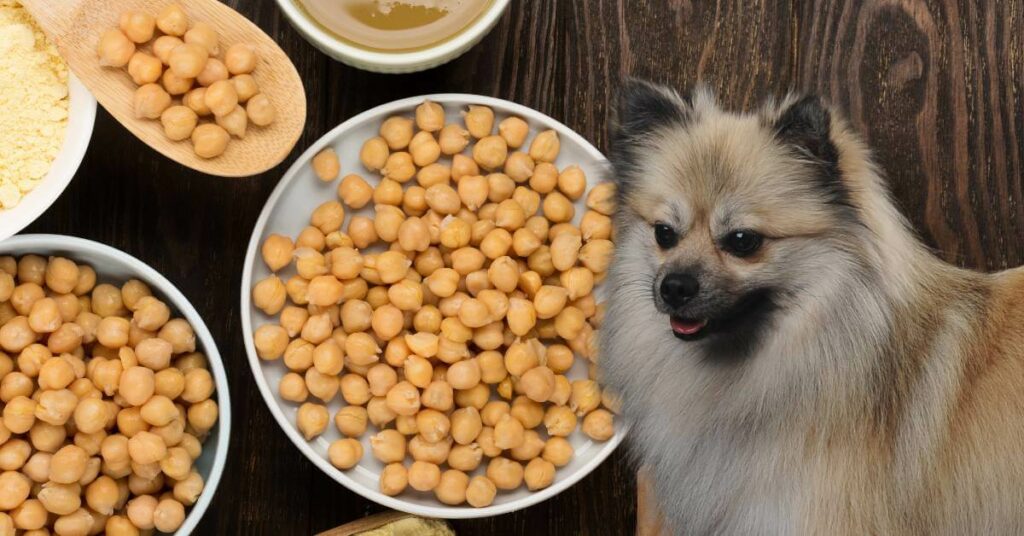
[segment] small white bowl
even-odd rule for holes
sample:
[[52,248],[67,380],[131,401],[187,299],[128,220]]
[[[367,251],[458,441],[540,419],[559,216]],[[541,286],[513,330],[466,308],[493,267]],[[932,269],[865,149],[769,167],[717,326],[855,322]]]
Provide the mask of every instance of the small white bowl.
[[69,72],[69,112],[63,146],[53,162],[47,174],[34,189],[27,193],[15,207],[8,209],[0,209],[0,240],[6,239],[20,231],[45,212],[57,199],[73,178],[86,152],[93,130],[97,103],[94,97],[76,77]]
[[[277,320],[252,307],[251,292],[253,283],[271,275],[260,255],[260,246],[267,236],[276,233],[294,237],[307,225],[312,211],[323,202],[337,199],[337,181],[324,182],[317,179],[309,165],[312,157],[326,147],[333,147],[342,165],[339,177],[355,172],[374,185],[381,179],[362,168],[358,154],[363,141],[377,135],[380,123],[389,116],[399,114],[411,117],[416,106],[428,99],[445,107],[448,123],[462,121],[458,113],[469,104],[490,106],[495,112],[495,123],[510,115],[521,117],[530,125],[531,138],[542,130],[553,129],[559,134],[561,149],[556,164],[560,169],[571,164],[578,164],[587,175],[590,188],[605,175],[607,163],[605,157],[585,139],[561,123],[535,110],[503,100],[483,96],[459,94],[439,94],[409,98],[382,105],[355,116],[329,132],[305,151],[288,170],[269,198],[254,228],[243,267],[241,290],[241,312],[243,337],[249,361],[258,387],[271,412],[282,429],[301,452],[327,475],[363,497],[393,509],[432,518],[478,518],[508,513],[542,502],[575,484],[606,459],[623,440],[627,429],[620,419],[616,420],[615,435],[606,442],[594,442],[578,430],[569,437],[576,453],[569,465],[557,469],[554,484],[534,493],[523,487],[511,492],[499,492],[492,505],[484,508],[442,505],[433,494],[407,490],[398,496],[390,497],[379,492],[379,475],[384,466],[372,456],[369,441],[373,427],[361,438],[365,454],[357,466],[347,471],[338,470],[327,459],[327,450],[332,441],[342,438],[332,422],[324,434],[310,442],[299,433],[295,422],[298,405],[281,399],[278,390],[280,380],[288,371],[281,359],[267,362],[258,357],[251,336],[257,327]],[[587,375],[586,359],[577,357],[575,365],[566,375],[571,379],[585,379]],[[357,211],[346,208],[346,220],[354,214],[373,216],[373,207],[369,205]],[[339,396],[327,405],[332,416],[343,406]],[[576,225],[586,209],[582,198],[576,204]],[[285,280],[294,272],[293,267],[278,273]],[[594,290],[598,298],[603,298],[603,287],[599,284]],[[483,465],[472,474],[483,474]]]
[[320,50],[335,59],[353,67],[373,72],[396,74],[422,71],[444,64],[460,56],[480,41],[492,29],[506,9],[510,0],[493,0],[488,9],[466,28],[453,37],[426,49],[404,52],[386,52],[374,51],[353,45],[342,40],[311,19],[307,13],[297,5],[298,0],[277,0],[277,4],[286,15],[291,23],[306,39]]
[[176,312],[186,319],[192,327],[198,340],[197,349],[206,355],[216,386],[215,396],[219,407],[218,421],[203,445],[202,455],[195,461],[195,468],[204,478],[204,488],[197,502],[187,510],[187,516],[175,536],[186,536],[191,534],[211,502],[221,477],[227,457],[231,425],[231,406],[227,378],[220,355],[212,336],[198,313],[184,295],[171,283],[154,269],[132,256],[111,247],[89,240],[61,235],[29,234],[12,237],[0,243],[0,255],[60,255],[79,263],[87,264],[94,268],[99,282],[121,283],[133,278],[143,281]]

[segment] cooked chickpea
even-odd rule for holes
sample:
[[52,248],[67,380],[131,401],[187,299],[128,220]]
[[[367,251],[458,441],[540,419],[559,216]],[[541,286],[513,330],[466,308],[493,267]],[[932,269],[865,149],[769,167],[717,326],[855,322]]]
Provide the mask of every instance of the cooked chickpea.
[[329,147],[322,150],[312,158],[311,165],[315,173],[320,180],[325,182],[332,181],[337,178],[340,168],[340,163],[337,154],[333,148]]
[[176,76],[183,79],[192,79],[197,77],[204,70],[209,58],[209,52],[205,47],[195,44],[185,42],[172,50],[168,58],[168,66],[171,71]]
[[132,41],[139,44],[145,43],[151,40],[154,34],[155,22],[154,17],[148,14],[134,11],[128,11],[122,13],[119,18],[119,27],[124,34]]
[[510,232],[502,228],[496,228],[487,233],[484,237],[479,246],[479,251],[485,255],[488,259],[494,259],[506,255],[511,248],[512,240],[512,236]]
[[534,161],[525,153],[516,151],[509,154],[504,164],[504,173],[518,183],[523,183],[529,180],[534,173],[535,165]]
[[243,140],[246,136],[248,125],[248,117],[243,107],[239,104],[233,110],[226,114],[216,116],[215,119],[216,124],[222,127],[231,135]]
[[135,44],[121,31],[117,29],[109,29],[102,33],[98,42],[97,53],[100,65],[108,67],[123,67],[128,64],[135,51]]
[[542,209],[545,216],[553,223],[559,223],[568,222],[572,220],[575,214],[575,208],[571,201],[559,192],[555,191],[548,194],[544,199]]
[[216,32],[210,24],[203,22],[196,22],[191,27],[184,35],[183,39],[188,44],[195,44],[204,47],[212,57],[219,54],[219,50],[218,36]]
[[482,422],[480,414],[477,408],[471,406],[459,409],[452,413],[451,418],[451,435],[455,442],[461,445],[467,445],[476,440],[482,429]]
[[518,117],[511,116],[499,122],[498,129],[499,133],[505,140],[509,147],[514,148],[519,148],[524,144],[529,131],[529,126],[524,120]]
[[614,434],[613,414],[605,409],[596,409],[585,415],[581,428],[585,434],[592,439],[599,441],[605,441],[611,438]]
[[595,274],[585,267],[574,267],[563,272],[559,277],[559,281],[566,290],[568,298],[574,300],[590,294],[594,288],[595,282]]
[[386,396],[387,407],[392,411],[398,415],[413,415],[420,409],[420,395],[415,385],[408,381],[402,381],[393,386]]
[[508,156],[508,148],[504,139],[499,136],[487,136],[476,143],[473,148],[473,160],[480,166],[485,169],[490,170],[500,169],[505,163]]
[[434,490],[436,496],[440,502],[449,505],[458,505],[466,502],[466,495],[469,482],[469,477],[464,472],[454,469],[450,469],[443,472]]
[[265,239],[261,248],[261,254],[265,263],[271,271],[275,272],[286,266],[291,262],[294,245],[290,238],[279,234],[272,234]]
[[[480,380],[480,369],[479,365],[475,359],[471,359],[457,362],[451,365],[448,370],[446,376],[447,381],[455,389],[460,390],[469,389],[479,384]],[[462,306],[465,308],[466,304]]]
[[395,430],[385,429],[370,438],[371,449],[375,457],[384,464],[399,463],[404,459],[406,450],[406,439],[402,434]]
[[439,145],[430,132],[422,131],[413,136],[409,144],[409,152],[415,165],[421,167],[431,164],[437,161],[440,156],[441,152]]
[[340,381],[340,388],[344,399],[348,404],[353,405],[360,406],[368,402],[372,396],[370,392],[368,383],[363,377],[357,374],[351,373],[343,376]]
[[156,19],[156,26],[165,34],[175,36],[181,36],[185,34],[188,29],[189,23],[188,17],[180,5],[176,4],[170,4],[161,10]]
[[359,209],[365,206],[371,200],[374,190],[363,178],[355,174],[345,175],[338,187],[338,194],[345,204],[354,209]]
[[362,146],[360,152],[360,161],[367,170],[372,171],[377,171],[384,168],[389,156],[389,146],[387,141],[381,137],[375,137],[367,140]]
[[540,455],[543,449],[545,442],[537,431],[533,430],[526,430],[524,436],[524,442],[519,446],[510,450],[509,453],[513,459],[520,461],[528,461],[535,458]]
[[404,491],[408,484],[408,472],[404,465],[398,462],[387,464],[382,471],[380,477],[380,491],[386,495],[391,496],[397,495]]
[[171,533],[177,530],[183,524],[185,517],[184,506],[179,502],[173,499],[168,498],[160,500],[153,512],[153,520],[154,526],[158,531],[166,533]]
[[270,125],[276,118],[276,110],[269,98],[264,94],[260,93],[244,99],[241,93],[239,96],[239,102],[246,102],[245,110],[249,121],[256,125],[261,127]]
[[230,139],[230,135],[227,130],[216,124],[206,123],[198,126],[192,131],[191,139],[195,153],[202,158],[213,158],[222,154],[225,150]]
[[258,59],[254,45],[246,43],[235,43],[226,50],[224,57],[224,62],[228,71],[233,75],[246,74],[254,72]]
[[289,341],[288,333],[280,325],[266,324],[261,326],[254,332],[253,339],[253,343],[257,350],[257,354],[263,359],[268,360],[273,360],[277,359],[283,355]]
[[154,56],[161,61],[160,69],[162,72],[163,66],[168,64],[171,52],[178,46],[184,43],[180,38],[170,35],[163,35],[154,40],[151,47]]
[[546,130],[534,137],[529,149],[529,154],[536,162],[554,162],[558,155],[560,148],[560,142],[557,133],[553,130]]
[[358,440],[347,438],[333,442],[328,449],[328,458],[332,465],[340,469],[345,470],[349,469],[358,464],[362,457],[363,453],[363,449],[361,444]]
[[[247,74],[235,75],[229,79],[237,94],[239,103],[246,103],[254,97],[260,94],[260,88],[252,75]],[[276,117],[276,112],[272,109],[270,110]],[[261,124],[255,120],[254,121],[257,125]],[[267,104],[271,104],[268,99]],[[272,122],[273,117],[269,118]]]
[[308,396],[308,392],[306,384],[302,376],[293,372],[284,375],[280,381],[278,388],[279,392],[283,399],[293,402],[304,402]]
[[421,252],[426,250],[430,245],[430,235],[427,225],[422,219],[415,217],[409,217],[402,222],[399,227],[397,239],[403,250]]
[[233,83],[226,80],[222,80],[214,83],[207,87],[204,96],[204,102],[214,115],[219,117],[235,111],[239,104],[238,94]]
[[301,405],[296,414],[296,426],[308,442],[323,433],[326,428],[329,421],[329,416],[326,407],[320,404],[306,402]]
[[195,111],[188,107],[183,105],[176,105],[168,108],[159,116],[166,136],[173,141],[180,141],[189,138],[197,125],[198,120],[198,116]]
[[144,52],[135,52],[131,57],[128,63],[128,72],[134,82],[140,86],[147,84],[154,83],[160,80],[163,70],[163,65],[159,58],[155,57]]
[[192,78],[184,78],[177,76],[172,70],[168,69],[162,73],[160,82],[167,93],[173,96],[183,95],[192,89],[194,81]]
[[171,105],[171,96],[159,85],[155,83],[151,83],[140,86],[135,92],[133,107],[134,113],[137,118],[156,119]]
[[223,62],[215,58],[209,58],[206,62],[203,68],[195,78],[198,83],[202,86],[208,86],[218,81],[224,80],[228,80],[229,76],[228,71]]
[[527,465],[524,472],[524,478],[527,488],[531,491],[539,490],[550,486],[554,480],[555,468],[554,464],[541,458],[533,458]]
[[486,477],[495,484],[498,489],[507,490],[513,490],[519,487],[523,480],[524,469],[521,464],[503,457],[495,457],[489,462],[486,472]]
[[551,369],[545,366],[537,366],[527,371],[522,375],[519,386],[527,397],[537,402],[545,402],[550,398],[555,386],[554,374]]
[[509,449],[518,447],[525,441],[525,432],[523,424],[518,420],[509,415],[503,415],[494,427],[494,435],[495,445],[502,449]]
[[451,468],[468,472],[473,471],[481,464],[483,457],[483,451],[476,443],[469,444],[458,444],[453,446],[446,461]]
[[583,330],[586,323],[585,317],[581,310],[573,306],[568,306],[559,313],[555,319],[555,329],[557,334],[565,340],[572,340]]
[[463,112],[463,118],[467,129],[474,138],[481,139],[490,135],[493,129],[494,119],[494,114],[492,109],[486,106],[469,105],[467,111]]
[[181,395],[181,399],[187,402],[194,403],[200,402],[209,398],[213,394],[215,387],[212,375],[208,370],[201,368],[195,368],[185,372],[185,389]]
[[35,422],[35,414],[37,403],[33,400],[24,396],[17,396],[7,402],[2,412],[3,418],[3,424],[11,433],[20,434],[24,433],[30,430]]
[[492,504],[497,492],[496,484],[487,477],[482,475],[478,475],[470,479],[465,494],[466,502],[472,506],[478,508],[489,506]]

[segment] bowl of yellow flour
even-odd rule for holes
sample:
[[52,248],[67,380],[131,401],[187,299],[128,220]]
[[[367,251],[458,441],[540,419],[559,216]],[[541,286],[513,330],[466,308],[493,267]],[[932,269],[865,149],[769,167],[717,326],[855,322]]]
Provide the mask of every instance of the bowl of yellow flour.
[[55,201],[73,177],[84,155],[92,132],[96,109],[96,101],[84,86],[73,76],[53,45],[16,0],[0,0],[0,240],[6,239],[31,223]]

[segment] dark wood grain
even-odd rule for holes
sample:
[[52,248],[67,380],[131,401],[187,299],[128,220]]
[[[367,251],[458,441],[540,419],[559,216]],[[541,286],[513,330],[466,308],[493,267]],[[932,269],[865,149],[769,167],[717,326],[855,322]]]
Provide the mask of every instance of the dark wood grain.
[[[617,83],[628,73],[687,88],[702,80],[730,107],[752,108],[766,97],[794,89],[820,93],[839,106],[876,149],[878,160],[892,180],[894,195],[914,225],[942,257],[963,265],[991,271],[1024,263],[1024,36],[1024,3],[1020,0],[854,0],[517,0],[489,37],[462,58],[429,72],[399,76],[364,73],[332,61],[299,37],[270,0],[234,0],[227,2],[264,28],[291,56],[306,84],[309,107],[306,131],[292,156],[276,169],[252,179],[234,180],[203,177],[158,156],[100,112],[90,149],[74,182],[55,205],[25,232],[63,233],[94,239],[125,250],[158,268],[191,299],[216,336],[230,375],[235,427],[228,466],[217,496],[201,526],[199,534],[310,534],[382,510],[327,478],[296,451],[276,425],[254,386],[244,353],[237,306],[242,260],[251,229],[268,195],[296,153],[343,120],[367,108],[402,97],[435,92],[468,92],[507,98],[546,112],[607,150],[606,126]],[[571,490],[533,508],[497,518],[454,522],[459,534],[629,534],[635,525],[635,478],[623,449]]]

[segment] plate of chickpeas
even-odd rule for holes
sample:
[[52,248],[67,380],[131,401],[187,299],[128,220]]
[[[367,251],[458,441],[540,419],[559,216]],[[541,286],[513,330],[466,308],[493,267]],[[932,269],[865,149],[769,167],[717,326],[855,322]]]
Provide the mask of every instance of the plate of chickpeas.
[[599,180],[608,169],[605,157],[582,137],[548,116],[509,101],[473,95],[443,94],[394,101],[353,117],[313,144],[287,172],[267,202],[251,237],[243,274],[241,307],[247,352],[258,387],[280,426],[305,456],[327,474],[355,492],[388,507],[428,517],[463,518],[497,515],[536,504],[571,486],[600,464],[619,444],[627,430],[617,415],[618,399],[599,384],[597,337],[604,311],[602,285],[613,248],[614,185]]
[[0,532],[45,531],[61,534],[105,533],[112,536],[144,533],[189,534],[201,518],[216,491],[226,458],[230,427],[230,404],[225,371],[209,331],[185,297],[151,268],[127,254],[88,240],[56,235],[22,235],[6,240],[0,247],[0,394],[4,406],[0,426]]

